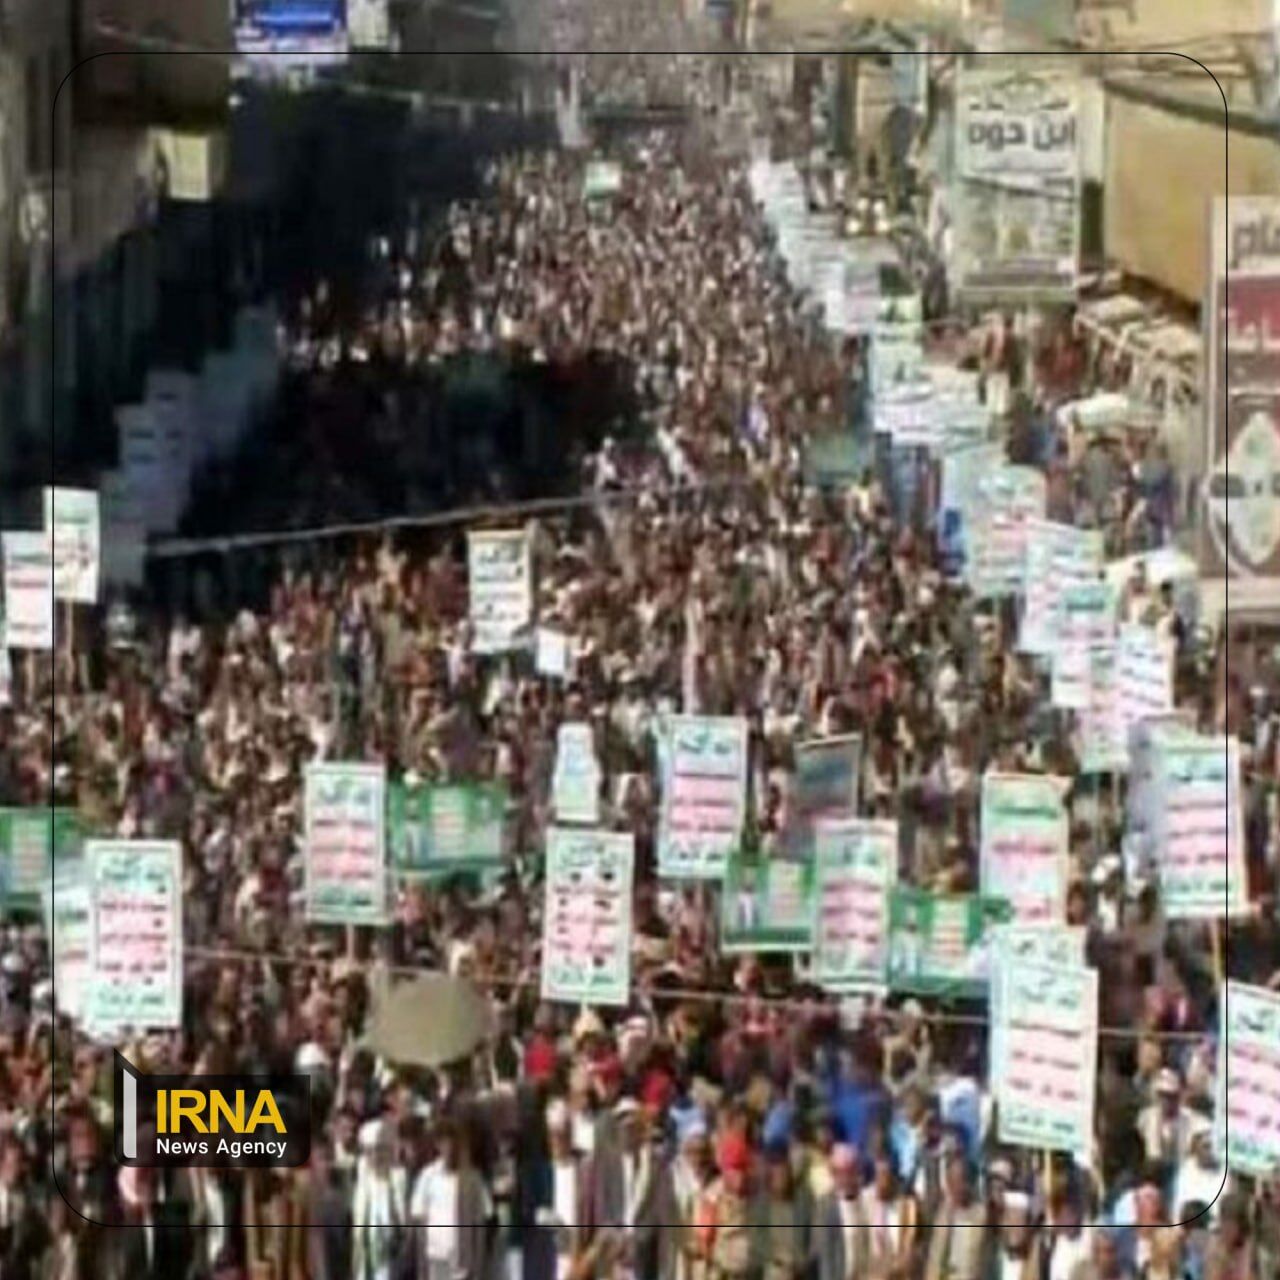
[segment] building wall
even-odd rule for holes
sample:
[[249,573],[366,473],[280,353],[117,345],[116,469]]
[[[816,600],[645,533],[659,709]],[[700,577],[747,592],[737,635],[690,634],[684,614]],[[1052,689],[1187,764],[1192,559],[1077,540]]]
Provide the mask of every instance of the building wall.
[[1272,27],[1276,20],[1276,0],[1152,0],[1078,0],[1076,9],[1077,35],[1085,43],[1127,49],[1173,49],[1186,42],[1229,33],[1261,32]]
[[1206,277],[1209,214],[1214,193],[1243,194],[1280,194],[1280,142],[1233,130],[1229,138],[1230,164],[1224,176],[1227,140],[1221,127],[1108,93],[1106,107],[1105,245],[1107,257],[1133,274],[1155,282],[1196,304],[1202,299]]

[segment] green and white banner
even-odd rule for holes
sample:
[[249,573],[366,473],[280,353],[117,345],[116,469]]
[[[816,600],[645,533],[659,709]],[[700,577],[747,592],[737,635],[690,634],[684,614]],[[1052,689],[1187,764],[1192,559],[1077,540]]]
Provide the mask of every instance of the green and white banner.
[[922,994],[978,997],[986,992],[989,978],[988,931],[992,925],[1011,922],[1012,912],[1009,902],[973,894],[963,895],[934,894],[914,887],[898,885],[891,890],[888,980],[891,989]]
[[392,864],[397,874],[404,876],[439,877],[500,867],[504,860],[504,840],[507,790],[501,783],[408,786],[399,782],[390,786],[388,807]]
[[729,860],[723,883],[721,903],[721,950],[729,954],[745,952],[803,952],[811,949],[813,941],[814,866],[812,858],[778,856],[767,858],[735,853]]
[[44,893],[48,892],[53,868],[63,860],[77,857],[81,853],[85,832],[77,813],[70,809],[53,809],[32,807],[0,809],[0,903],[7,909],[38,910]]

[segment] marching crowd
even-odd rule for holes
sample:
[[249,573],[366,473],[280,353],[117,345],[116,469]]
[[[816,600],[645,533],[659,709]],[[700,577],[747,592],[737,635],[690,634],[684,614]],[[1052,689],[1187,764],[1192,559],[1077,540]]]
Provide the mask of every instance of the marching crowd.
[[[981,607],[943,572],[929,531],[896,521],[874,473],[836,492],[803,482],[804,441],[847,420],[864,367],[858,342],[832,342],[790,287],[739,164],[689,167],[663,135],[623,148],[624,186],[602,211],[583,202],[581,165],[556,153],[514,156],[494,166],[484,199],[452,209],[443,235],[409,254],[356,326],[312,305],[294,311],[293,353],[333,372],[354,361],[413,366],[469,349],[512,350],[549,363],[610,351],[632,368],[648,431],[644,445],[608,442],[584,464],[585,506],[538,520],[534,535],[538,620],[572,637],[568,678],[537,677],[525,655],[481,658],[471,651],[463,529],[422,541],[343,541],[284,555],[266,609],[198,623],[139,607],[136,632],[18,664],[11,705],[0,707],[0,803],[73,803],[92,832],[180,838],[184,852],[186,969],[183,1029],[139,1035],[124,1047],[140,1069],[168,1074],[303,1071],[312,1079],[312,1156],[301,1170],[117,1170],[111,1156],[111,1052],[57,1015],[43,928],[16,918],[5,925],[0,963],[0,1277],[513,1280],[1252,1280],[1280,1274],[1273,1186],[1226,1175],[1212,1144],[1218,985],[1207,928],[1163,921],[1155,886],[1125,875],[1122,787],[1073,787],[1070,922],[1084,926],[1102,994],[1096,1142],[1088,1161],[1000,1147],[992,1125],[984,1006],[878,996],[833,1001],[782,960],[718,951],[714,889],[658,879],[655,726],[672,709],[749,719],[751,824],[765,848],[786,829],[796,742],[851,731],[864,735],[863,813],[898,818],[902,880],[934,889],[976,890],[977,790],[986,768],[1077,774],[1070,722],[1048,710],[1044,675],[1016,650],[1010,609]],[[484,883],[397,884],[395,924],[352,939],[300,918],[301,767],[311,759],[378,761],[426,781],[498,779],[508,784],[510,868]],[[556,1007],[539,1001],[540,868],[557,726],[568,719],[592,724],[608,825],[636,837],[634,996],[625,1010]],[[1048,472],[1051,516],[1089,521],[1120,494],[1120,539],[1140,525],[1162,538],[1178,517],[1176,495],[1146,441],[1088,445],[1050,412],[1088,376],[1069,326],[1025,337],[1003,320],[951,334],[953,358],[1012,388],[1011,444]],[[1178,704],[1243,742],[1249,867],[1256,917],[1232,927],[1224,961],[1232,976],[1265,985],[1280,975],[1274,899],[1276,745],[1266,701],[1196,646],[1168,591],[1136,574],[1121,593],[1124,615],[1162,627],[1178,645]],[[394,967],[442,969],[475,982],[492,998],[496,1031],[473,1058],[432,1071],[380,1059],[362,1044],[373,974]]]

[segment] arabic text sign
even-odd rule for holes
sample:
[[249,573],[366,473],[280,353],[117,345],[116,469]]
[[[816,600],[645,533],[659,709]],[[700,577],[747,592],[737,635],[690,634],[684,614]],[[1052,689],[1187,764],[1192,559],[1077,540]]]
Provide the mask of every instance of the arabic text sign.
[[384,766],[349,763],[313,763],[307,766],[305,777],[306,916],[311,922],[373,925],[385,923],[388,917],[387,876],[385,860],[385,806],[386,782]]
[[1153,736],[1151,836],[1160,874],[1162,904],[1167,918],[1214,918],[1248,912],[1240,786],[1239,740],[1173,732]]
[[886,980],[889,932],[889,894],[897,879],[898,833],[896,821],[833,817],[814,820],[815,872],[813,978],[826,989],[841,992],[883,987]]
[[975,895],[933,894],[910,886],[897,885],[891,890],[890,907],[889,986],[895,990],[977,996],[985,990],[989,975],[987,931],[991,925],[1010,922],[1011,908],[1006,901]]
[[593,825],[599,820],[599,795],[602,773],[596,758],[591,724],[583,722],[567,722],[560,725],[557,737],[557,748],[552,787],[552,804],[557,821]]
[[63,488],[44,488],[44,509],[45,531],[51,541],[55,598],[76,603],[95,604],[98,598],[101,541],[99,499],[95,491]]
[[1272,1177],[1280,1166],[1280,995],[1258,987],[1228,981],[1220,1009],[1218,1116],[1216,1127],[1219,1153],[1225,1144],[1226,1163],[1232,1169],[1261,1178]]
[[1025,587],[1027,522],[1044,516],[1047,494],[1044,474],[1030,467],[1002,465],[990,473],[976,476],[975,515],[966,549],[966,575],[974,594],[981,598],[1020,593]]
[[985,895],[1009,899],[1017,922],[1027,924],[1054,924],[1064,920],[1069,847],[1068,817],[1063,800],[1066,781],[1046,776],[988,773],[983,777],[981,817],[981,889]]
[[966,179],[1023,178],[1028,174],[1074,180],[1078,170],[1074,87],[1069,80],[969,67],[962,73],[957,95],[958,147],[959,172]]
[[1101,533],[1054,522],[1032,519],[1026,524],[1026,595],[1020,635],[1020,647],[1024,652],[1040,655],[1051,655],[1056,644],[1061,598],[1067,587],[1097,580],[1102,570],[1103,542]]
[[554,827],[548,830],[541,990],[543,999],[580,1003],[622,1006],[629,1000],[632,922],[631,905],[634,851],[632,834]]
[[473,648],[480,654],[499,653],[518,647],[520,635],[531,621],[533,596],[531,558],[528,538],[525,530],[468,533],[470,617],[474,630]]
[[56,886],[44,885],[43,894],[46,934],[49,939],[53,965],[54,997],[57,1010],[66,1017],[77,1020],[83,1018],[91,971],[92,900],[85,868],[80,860],[58,867]]
[[800,814],[808,814],[824,810],[856,811],[861,763],[861,738],[856,734],[809,740],[798,744],[795,749],[796,776],[795,781],[795,807]]
[[82,833],[77,816],[73,810],[36,807],[21,809],[0,809],[0,902],[7,906],[37,907],[42,893],[48,890],[52,865],[80,853]]
[[1124,772],[1128,765],[1128,736],[1118,697],[1117,645],[1104,643],[1092,646],[1088,654],[1088,688],[1087,705],[1079,712],[1080,744],[1080,769],[1083,774]]
[[182,853],[177,841],[90,840],[84,846],[91,896],[90,976],[85,1019],[94,1026],[119,1030],[179,1028],[182,1020],[183,931],[182,916]]
[[748,754],[747,722],[742,718],[677,715],[668,719],[668,741],[663,770],[662,811],[659,838],[659,874],[673,878],[722,879],[729,855],[738,849],[745,815]]
[[1004,1073],[1004,1022],[1003,1003],[1006,974],[1027,963],[1053,968],[1079,969],[1085,967],[1086,930],[1082,927],[1009,924],[993,927],[990,933],[991,979],[989,998],[990,1020],[989,1077],[997,1081]]
[[1003,1068],[996,1081],[1000,1141],[1038,1149],[1068,1151],[1087,1159],[1092,1147],[1097,1050],[1097,971],[1089,969],[1023,963],[1009,968],[1002,976]]
[[507,797],[505,786],[493,783],[411,787],[399,782],[389,787],[389,835],[393,865],[398,875],[431,877],[485,869],[501,865],[504,857],[504,827]]
[[1165,714],[1173,709],[1173,677],[1174,657],[1172,645],[1163,642],[1154,628],[1133,624],[1120,627],[1116,649],[1116,671],[1118,712],[1127,734],[1127,726],[1139,720]]
[[787,952],[808,951],[812,947],[814,871],[812,858],[775,857],[755,859],[736,855],[731,855],[726,869],[721,898],[721,950],[727,954],[743,952]]
[[1274,481],[1280,470],[1280,197],[1232,195],[1215,199],[1211,225],[1209,293],[1204,306],[1206,344],[1206,438],[1198,560],[1204,578],[1248,581],[1250,605],[1280,605],[1280,505]]
[[0,551],[3,555],[4,589],[4,642],[8,648],[18,649],[51,650],[54,644],[53,565],[49,539],[44,532],[4,532],[0,537]]
[[1058,618],[1058,643],[1052,655],[1051,682],[1052,706],[1073,710],[1086,710],[1089,701],[1090,655],[1096,646],[1113,642],[1115,635],[1115,594],[1109,583],[1098,581],[1067,586],[1061,595]]

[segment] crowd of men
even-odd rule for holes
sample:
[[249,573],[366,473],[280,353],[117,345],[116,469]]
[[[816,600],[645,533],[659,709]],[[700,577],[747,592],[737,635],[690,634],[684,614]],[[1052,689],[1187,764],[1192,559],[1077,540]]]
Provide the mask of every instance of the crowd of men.
[[[1101,974],[1098,1131],[1087,1161],[1002,1148],[992,1132],[985,1010],[891,996],[834,1001],[781,962],[718,950],[714,889],[658,879],[655,724],[667,710],[746,716],[750,725],[750,824],[766,843],[786,822],[795,743],[813,735],[864,735],[863,812],[899,819],[901,878],[929,888],[976,889],[977,791],[986,768],[1076,773],[1070,723],[1048,712],[1045,675],[1015,650],[1010,610],[983,608],[944,574],[929,530],[895,521],[879,478],[822,492],[802,480],[804,443],[848,415],[864,353],[825,334],[789,284],[738,162],[692,165],[665,135],[622,147],[623,186],[602,215],[583,201],[581,162],[557,153],[514,156],[494,166],[484,199],[452,209],[444,234],[407,249],[403,229],[389,229],[403,266],[354,331],[325,330],[306,307],[288,334],[296,355],[415,364],[469,349],[512,350],[552,364],[602,350],[629,362],[648,432],[644,445],[607,443],[585,469],[586,506],[537,522],[537,618],[572,638],[569,678],[537,677],[526,657],[481,658],[472,652],[463,528],[420,542],[338,540],[283,560],[266,609],[199,625],[140,607],[134,636],[18,666],[11,705],[0,708],[0,802],[75,804],[91,831],[182,840],[187,948],[183,1029],[139,1035],[124,1048],[142,1070],[175,1074],[305,1070],[313,1083],[312,1157],[300,1170],[117,1170],[111,1155],[111,1049],[57,1018],[43,928],[18,919],[5,925],[0,970],[0,1277],[441,1280],[1261,1280],[1280,1267],[1272,1187],[1226,1175],[1212,1144],[1217,990],[1207,931],[1163,921],[1155,886],[1125,880],[1121,788],[1073,788],[1070,922],[1088,927],[1088,960]],[[509,786],[511,867],[488,883],[397,884],[394,925],[346,939],[300,918],[301,769],[311,759],[370,760],[426,781],[500,779]],[[627,1009],[582,1009],[539,1002],[540,876],[557,727],[568,719],[592,724],[608,826],[635,834],[634,992]],[[1002,321],[949,334],[955,358],[1011,384],[1021,415],[1011,446],[1048,472],[1051,516],[1088,522],[1119,500],[1115,538],[1167,536],[1179,506],[1129,519],[1169,490],[1143,485],[1148,444],[1088,448],[1050,409],[1089,387],[1069,324],[1024,338]],[[1275,835],[1268,798],[1278,764],[1265,701],[1222,673],[1219,650],[1199,655],[1168,594],[1135,576],[1120,608],[1167,631],[1179,647],[1178,703],[1243,742],[1253,920],[1233,928],[1225,957],[1233,976],[1266,985],[1280,968],[1273,914]],[[432,1072],[380,1059],[362,1046],[373,975],[389,967],[444,969],[478,983],[494,1003],[497,1031],[472,1058]]]

